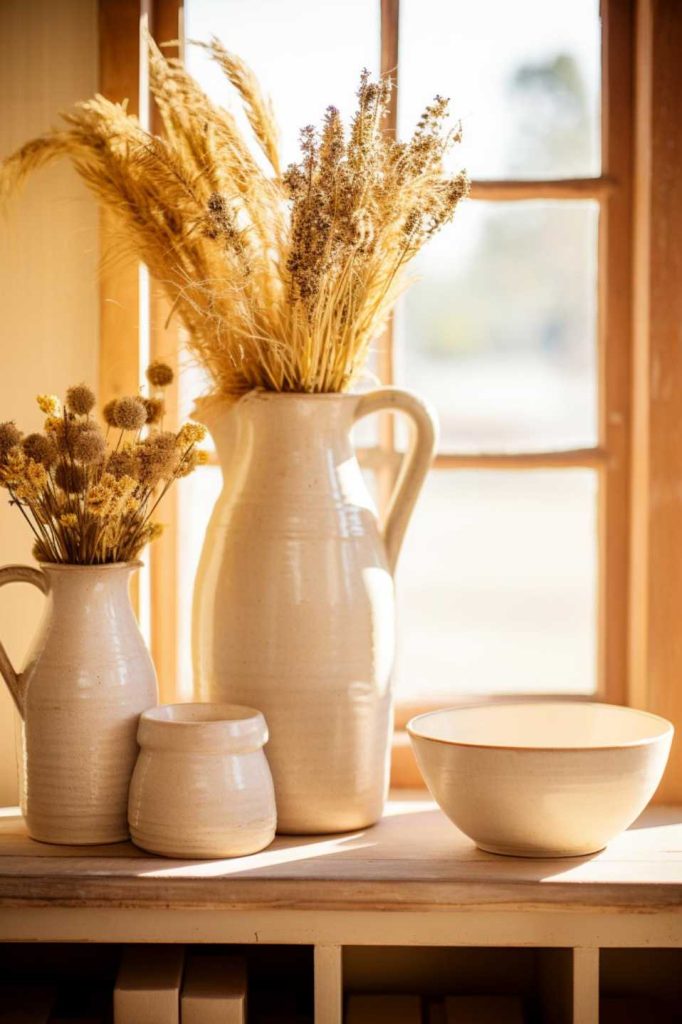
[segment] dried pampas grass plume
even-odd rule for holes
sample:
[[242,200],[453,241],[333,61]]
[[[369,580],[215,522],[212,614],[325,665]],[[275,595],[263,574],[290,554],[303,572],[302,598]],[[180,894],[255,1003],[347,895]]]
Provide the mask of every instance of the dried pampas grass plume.
[[[276,120],[253,72],[215,38],[201,45],[219,66],[242,104],[254,139],[246,141],[232,112],[210,100],[178,60],[166,58],[150,38],[150,85],[163,125],[163,135],[151,135],[125,107],[98,94],[63,116],[64,127],[26,144],[0,166],[0,201],[8,198],[26,176],[56,158],[67,156],[90,189],[115,217],[123,250],[145,263],[167,294],[173,311],[187,328],[190,350],[211,374],[215,394],[234,397],[254,388],[301,392],[347,391],[362,371],[370,347],[405,284],[404,269],[423,244],[450,219],[469,186],[465,173],[445,174],[443,156],[460,138],[459,129],[448,130],[448,100],[437,97],[424,113],[410,141],[398,142],[384,128],[390,100],[390,81],[361,74],[356,113],[347,129],[335,107],[329,107],[320,130],[308,125],[301,133],[301,160],[281,173]],[[254,143],[266,157],[270,168],[264,171],[252,148]],[[116,422],[113,408],[104,418]]]

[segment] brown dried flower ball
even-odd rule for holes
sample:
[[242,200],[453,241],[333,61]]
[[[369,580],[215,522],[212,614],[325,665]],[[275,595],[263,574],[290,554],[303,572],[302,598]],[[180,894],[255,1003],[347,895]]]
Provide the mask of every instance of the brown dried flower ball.
[[73,448],[73,453],[76,459],[86,464],[95,464],[102,461],[106,452],[106,443],[99,429],[93,426],[91,429],[82,431],[76,439]]
[[36,540],[32,547],[32,554],[35,560],[39,563],[52,562],[54,558],[43,543],[42,541]]
[[22,435],[16,425],[13,421],[8,421],[0,424],[0,458],[4,458],[12,448],[20,443]]
[[137,397],[132,396],[122,398],[117,400],[113,414],[115,426],[123,430],[135,431],[140,429],[146,423],[147,417],[147,411],[142,400]]
[[163,401],[161,399],[153,398],[143,398],[142,400],[145,406],[147,413],[147,424],[151,425],[156,424],[160,421],[164,413],[165,409]]
[[102,412],[105,423],[111,427],[116,427],[115,412],[118,399],[112,399],[103,406]]
[[176,435],[171,431],[163,431],[156,434],[149,438],[148,443],[159,451],[163,451],[174,455],[176,446]]
[[96,400],[95,395],[91,388],[84,383],[82,383],[69,387],[66,392],[66,406],[72,412],[79,415],[86,415],[92,410],[95,405]]
[[146,371],[146,377],[150,384],[155,387],[165,387],[171,384],[174,378],[174,374],[172,368],[167,364],[160,360],[154,360],[148,367]]
[[51,438],[39,433],[32,433],[23,438],[22,445],[25,454],[29,458],[48,467],[53,463],[57,455],[57,451],[56,446]]
[[176,465],[177,459],[175,436],[172,432],[163,432],[147,438],[137,449],[137,475],[141,483],[149,487],[153,487],[163,478],[171,475]]
[[105,471],[109,473],[117,479],[127,476],[135,477],[136,473],[136,464],[134,452],[130,447],[126,446],[117,451],[111,452],[106,461]]
[[64,491],[71,494],[79,493],[83,491],[86,481],[85,474],[82,468],[73,463],[59,462],[55,471],[55,482]]
[[67,442],[72,446],[77,439],[83,432],[97,428],[93,422],[76,419],[75,414],[69,413],[67,419],[62,421],[64,424],[64,432]]

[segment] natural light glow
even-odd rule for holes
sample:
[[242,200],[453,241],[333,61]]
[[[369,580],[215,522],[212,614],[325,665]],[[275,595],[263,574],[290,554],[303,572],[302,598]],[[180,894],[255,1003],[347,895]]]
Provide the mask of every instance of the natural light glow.
[[476,4],[456,0],[400,0],[399,129],[406,136],[435,91],[450,97],[453,110],[462,121],[465,137],[457,156],[475,178],[519,178],[568,177],[600,173],[599,139],[600,29],[598,0],[480,0]]
[[593,692],[596,684],[596,479],[591,470],[459,471],[432,473],[421,496],[398,568],[398,666],[395,683],[398,699],[409,700],[423,692],[446,703],[458,694],[541,692],[580,694]]

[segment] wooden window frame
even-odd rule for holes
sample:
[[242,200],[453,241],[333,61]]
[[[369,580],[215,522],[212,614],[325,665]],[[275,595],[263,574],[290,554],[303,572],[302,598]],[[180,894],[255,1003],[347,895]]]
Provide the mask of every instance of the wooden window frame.
[[[601,46],[601,173],[598,177],[546,180],[474,180],[470,193],[473,201],[502,202],[529,200],[594,200],[599,205],[597,326],[598,376],[598,441],[594,447],[567,450],[511,453],[492,452],[467,454],[439,450],[434,461],[434,470],[516,470],[590,468],[598,473],[598,578],[597,681],[595,694],[571,699],[594,699],[623,704],[626,700],[626,665],[628,642],[628,589],[630,394],[631,332],[630,299],[632,174],[634,4],[627,0],[603,0]],[[399,79],[399,0],[382,0],[382,71]],[[397,724],[400,729],[412,715],[443,703],[425,701],[398,706]],[[509,695],[457,695],[458,700],[479,702],[509,699]],[[382,366],[382,380],[392,382],[393,359],[390,353]],[[515,693],[513,699],[538,699],[538,693]],[[548,695],[548,699],[567,699],[561,695]]]
[[[142,352],[150,359],[160,357],[172,365],[176,373],[175,383],[166,392],[167,415],[170,424],[177,422],[178,402],[177,372],[181,345],[177,323],[167,323],[169,308],[161,289],[152,282],[146,294],[139,267],[126,264],[104,262],[100,283],[100,357],[99,392],[102,403],[118,395],[138,391],[143,368]],[[114,101],[128,100],[128,109],[137,114],[155,130],[159,130],[158,113],[149,107],[147,57],[143,39],[145,30],[149,30],[158,43],[176,39],[182,48],[183,28],[183,0],[99,0],[100,91]],[[178,616],[177,597],[179,549],[178,544],[178,497],[176,488],[171,488],[163,503],[164,534],[148,549],[148,564],[136,582],[133,596],[146,633],[157,670],[161,701],[170,702],[177,698],[177,660],[176,641]],[[102,255],[107,253],[112,229],[104,211],[101,216],[100,245]]]
[[[657,329],[651,316],[653,299],[660,303],[660,288],[674,289],[673,271],[681,264],[682,215],[678,204],[674,212],[680,229],[666,251],[667,268],[652,241],[652,224],[662,225],[667,215],[666,197],[656,193],[652,175],[664,173],[673,192],[682,170],[679,146],[673,152],[664,130],[675,135],[673,114],[682,116],[679,99],[660,110],[655,100],[661,90],[682,89],[680,62],[675,60],[670,40],[678,41],[682,29],[674,0],[602,0],[602,173],[596,177],[550,180],[473,181],[472,199],[491,201],[592,199],[599,204],[597,329],[599,416],[598,442],[594,447],[559,451],[469,454],[439,451],[434,469],[514,470],[586,468],[598,471],[598,549],[599,555],[597,688],[593,698],[662,710],[682,727],[682,699],[672,671],[682,668],[682,646],[656,626],[655,613],[663,603],[666,625],[682,607],[682,582],[668,587],[662,603],[659,584],[665,570],[666,554],[654,529],[657,523],[682,545],[682,515],[664,514],[654,502],[653,485],[670,487],[676,464],[668,445],[665,457],[655,458],[657,438],[679,421],[656,393],[649,373],[652,351],[667,362],[673,390],[682,410],[682,365],[671,356],[672,321]],[[183,0],[100,0],[101,91],[115,99],[128,98],[132,109],[138,109],[145,56],[139,44],[139,24],[145,20],[157,40],[182,39]],[[138,386],[141,343],[140,280],[136,270],[109,267],[102,278],[100,392],[103,399]],[[176,647],[178,556],[177,495],[170,492],[163,511],[170,528],[150,553],[150,643],[159,672],[162,700],[176,696]],[[378,447],[359,451],[360,462],[378,472],[380,499],[389,495],[399,462],[392,419],[385,415],[380,422]],[[147,346],[151,354],[176,359],[180,346],[177,327],[166,328],[166,301],[152,289]],[[381,71],[398,77],[399,0],[378,0],[381,16]],[[430,707],[428,702],[398,707],[395,781],[411,784],[418,780],[402,729],[410,715]],[[389,384],[394,374],[391,323],[379,351],[380,377]],[[682,799],[682,754],[677,746],[664,795]],[[110,229],[103,216],[102,233],[104,250]],[[392,107],[388,128],[396,129],[397,111]],[[169,397],[177,412],[177,391]],[[633,353],[639,377],[633,380]]]
[[[434,469],[517,470],[587,468],[598,472],[597,546],[597,666],[595,694],[582,696],[544,695],[544,699],[600,700],[620,704],[629,703],[628,674],[630,600],[630,524],[632,311],[632,213],[634,140],[634,0],[601,0],[601,174],[595,177],[547,180],[474,180],[471,191],[472,200],[499,201],[593,199],[599,206],[596,333],[597,349],[598,440],[594,447],[556,451],[466,454],[440,451],[435,458]],[[398,705],[396,717],[397,731],[393,754],[392,777],[396,785],[411,787],[422,783],[404,728],[410,716],[442,705],[443,699]],[[397,66],[399,0],[382,0],[382,17],[394,22],[396,29],[388,34],[391,49],[382,47],[382,72]],[[457,694],[457,703],[539,699],[538,693],[490,694]]]

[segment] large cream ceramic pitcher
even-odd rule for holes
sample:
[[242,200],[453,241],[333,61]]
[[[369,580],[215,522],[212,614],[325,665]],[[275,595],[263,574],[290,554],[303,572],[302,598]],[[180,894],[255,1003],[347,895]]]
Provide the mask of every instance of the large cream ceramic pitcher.
[[17,673],[0,644],[0,669],[24,723],[22,799],[28,829],[31,837],[48,842],[85,845],[119,841],[128,838],[127,815],[128,788],[138,750],[136,740],[139,713],[158,702],[155,671],[130,604],[128,589],[130,576],[140,563],[121,563],[99,566],[44,564],[40,568],[12,565],[0,568],[0,586],[13,582],[31,582],[46,595],[46,608],[23,673]]
[[[251,705],[264,712],[271,735],[266,751],[274,777],[280,831],[294,833],[343,831],[365,826],[380,818],[387,786],[389,743],[392,726],[391,678],[395,644],[395,605],[393,575],[405,530],[435,449],[435,423],[428,406],[406,391],[388,387],[366,394],[301,395],[252,392],[235,403],[204,402],[198,413],[213,433],[223,470],[224,486],[208,527],[195,587],[193,636],[196,683],[200,700]],[[405,413],[411,424],[411,440],[381,527],[352,447],[351,430],[360,418],[385,409]]]

